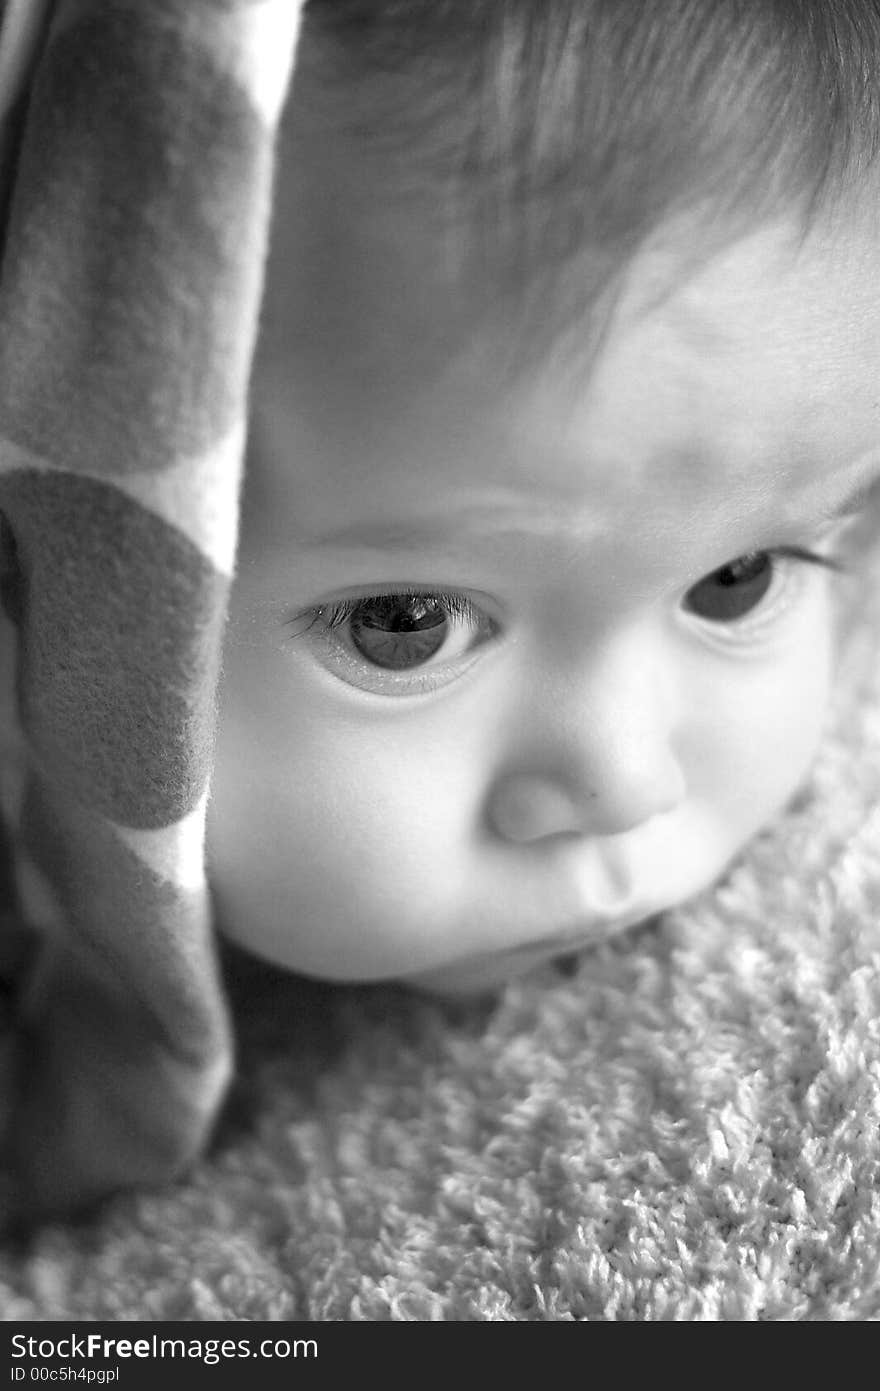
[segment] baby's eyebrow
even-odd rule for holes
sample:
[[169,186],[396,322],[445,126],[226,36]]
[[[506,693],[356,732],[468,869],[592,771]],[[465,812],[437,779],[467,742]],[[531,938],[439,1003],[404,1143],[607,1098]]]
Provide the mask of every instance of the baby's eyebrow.
[[360,522],[325,532],[314,533],[298,539],[310,546],[352,547],[381,550],[417,548],[436,540],[439,528],[421,522],[401,521]]
[[832,505],[823,507],[821,513],[822,520],[835,521],[857,516],[865,509],[872,494],[880,483],[880,472],[876,472],[862,479],[841,499]]
[[552,536],[562,533],[587,537],[596,535],[596,525],[592,520],[575,513],[570,502],[551,503],[546,500],[540,513],[520,502],[510,502],[504,495],[493,498],[468,499],[435,514],[423,513],[419,516],[384,517],[380,519],[362,518],[326,531],[299,532],[297,542],[312,547],[347,547],[381,550],[411,550],[439,544],[447,545],[476,540],[484,543],[490,538]]

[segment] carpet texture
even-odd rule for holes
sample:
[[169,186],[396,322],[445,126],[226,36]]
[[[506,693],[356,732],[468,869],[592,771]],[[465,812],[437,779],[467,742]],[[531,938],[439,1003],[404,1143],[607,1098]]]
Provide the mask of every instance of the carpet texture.
[[577,960],[571,975],[553,966],[491,999],[452,1006],[427,1001],[398,988],[340,989],[295,980],[231,954],[225,964],[239,1033],[238,1080],[211,1153],[173,1191],[120,1198],[84,1222],[47,1226],[0,1256],[0,1308],[5,1319],[628,1320],[866,1320],[880,1315],[880,672],[871,611],[852,645],[828,736],[809,785],[785,817],[755,841],[720,886],[689,906]]

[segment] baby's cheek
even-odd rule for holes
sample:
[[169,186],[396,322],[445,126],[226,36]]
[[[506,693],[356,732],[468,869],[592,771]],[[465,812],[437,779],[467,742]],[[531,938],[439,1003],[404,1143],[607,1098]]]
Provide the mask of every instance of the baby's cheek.
[[702,702],[703,715],[691,757],[691,787],[728,819],[729,835],[744,841],[774,817],[793,795],[807,775],[823,734],[831,684],[831,614],[827,596],[820,593],[801,615],[784,642],[762,654],[739,656],[718,677]]
[[479,765],[451,740],[408,726],[405,716],[397,722],[392,711],[375,725],[355,726],[293,740],[288,751],[289,767],[295,771],[298,790],[288,821],[298,827],[297,853],[305,859],[323,860],[336,875],[346,879],[366,910],[373,904],[384,912],[412,917],[416,906],[422,916],[427,906],[451,905],[460,894],[473,823],[480,801]]
[[228,933],[290,968],[349,978],[400,973],[462,925],[473,878],[474,829],[482,802],[484,773],[476,744],[452,713],[427,718],[425,706],[383,706],[333,693],[321,699],[325,684],[297,679],[296,668],[270,660],[238,665],[233,654],[228,662],[218,741],[218,759],[208,826],[212,876]]

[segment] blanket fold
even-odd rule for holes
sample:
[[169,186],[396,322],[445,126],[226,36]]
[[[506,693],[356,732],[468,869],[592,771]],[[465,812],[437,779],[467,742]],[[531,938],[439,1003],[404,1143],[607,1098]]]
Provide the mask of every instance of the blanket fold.
[[202,847],[222,632],[234,554],[248,377],[256,326],[269,213],[274,132],[293,55],[299,5],[280,0],[57,0],[29,88],[0,273],[0,496],[7,724],[11,725],[0,793],[14,848],[17,910],[47,943],[18,993],[16,1026],[9,1037],[14,1102],[7,1109],[7,1155],[20,1203],[42,1210],[90,1200],[116,1187],[166,1179],[199,1152],[230,1072],[230,1032],[215,960]]

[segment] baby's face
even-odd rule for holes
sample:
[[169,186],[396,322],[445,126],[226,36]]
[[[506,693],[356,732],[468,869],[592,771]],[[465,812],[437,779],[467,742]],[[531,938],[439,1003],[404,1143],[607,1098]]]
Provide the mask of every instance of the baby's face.
[[225,667],[216,779],[208,817],[211,871],[226,932],[270,959],[299,971],[347,981],[402,977],[442,988],[486,987],[555,956],[601,940],[709,886],[752,835],[784,806],[806,774],[820,734],[830,678],[835,557],[847,504],[880,467],[880,333],[878,228],[860,215],[843,228],[818,228],[801,244],[796,220],[763,226],[696,265],[683,232],[637,258],[597,356],[582,376],[548,358],[514,385],[498,364],[507,357],[500,328],[463,324],[469,288],[453,285],[418,207],[393,207],[357,159],[314,138],[282,191],[269,287],[267,337],[254,391],[254,437]]

